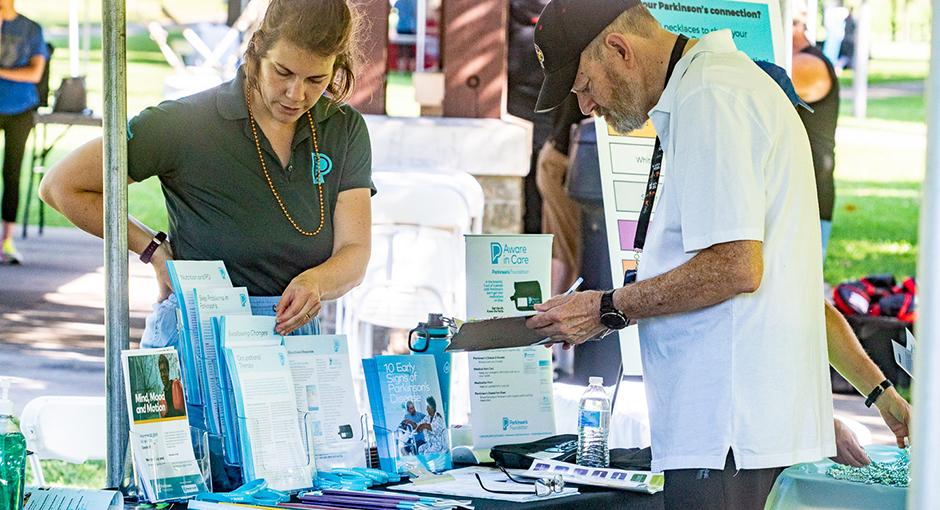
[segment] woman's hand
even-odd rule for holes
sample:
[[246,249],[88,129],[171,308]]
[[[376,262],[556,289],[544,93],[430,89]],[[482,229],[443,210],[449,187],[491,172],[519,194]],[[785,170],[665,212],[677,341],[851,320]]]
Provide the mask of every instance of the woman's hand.
[[894,387],[889,387],[877,401],[876,405],[887,426],[892,430],[896,437],[896,443],[899,448],[904,448],[910,440],[909,426],[911,422],[911,406],[897,391]]
[[315,278],[307,271],[294,278],[284,291],[280,300],[276,306],[276,332],[281,335],[287,335],[316,318],[321,308],[321,290]]
[[173,260],[172,251],[169,242],[165,240],[154,252],[151,258],[151,263],[156,276],[158,288],[158,302],[164,301],[172,292],[172,287],[167,266],[167,261]]
[[869,465],[871,461],[864,449],[859,443],[856,437],[849,427],[839,419],[834,419],[835,434],[837,454],[832,460],[840,464],[848,465],[854,467],[863,467]]

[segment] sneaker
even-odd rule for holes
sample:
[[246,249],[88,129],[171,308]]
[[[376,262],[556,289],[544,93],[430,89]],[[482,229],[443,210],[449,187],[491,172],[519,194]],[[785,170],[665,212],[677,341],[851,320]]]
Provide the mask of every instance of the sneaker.
[[22,257],[16,249],[13,244],[12,239],[7,239],[3,242],[2,251],[3,257],[6,263],[13,265],[18,265],[22,263]]

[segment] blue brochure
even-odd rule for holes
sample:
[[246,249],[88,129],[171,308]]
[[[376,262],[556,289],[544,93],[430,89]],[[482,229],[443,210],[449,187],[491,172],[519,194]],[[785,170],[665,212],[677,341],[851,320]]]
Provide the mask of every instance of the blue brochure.
[[187,402],[190,407],[190,423],[198,428],[207,429],[205,408],[201,392],[203,385],[196,359],[199,341],[198,323],[196,312],[194,289],[201,289],[215,287],[233,287],[223,261],[197,261],[173,260],[166,263],[173,291],[179,303],[180,319],[180,339],[178,348]]
[[219,378],[217,358],[219,338],[212,324],[212,319],[225,315],[251,315],[251,311],[247,289],[243,287],[234,288],[220,287],[218,288],[193,289],[199,336],[198,348],[195,352],[196,366],[203,384],[202,393],[206,411],[208,432],[215,435],[221,434],[223,430],[221,425],[222,421],[221,400],[222,388],[219,382]]
[[434,472],[440,472],[452,468],[447,420],[443,409],[440,386],[434,357],[430,355],[402,355],[398,356],[380,356],[362,360],[370,403],[379,458],[382,470],[390,473],[411,474],[425,469]]

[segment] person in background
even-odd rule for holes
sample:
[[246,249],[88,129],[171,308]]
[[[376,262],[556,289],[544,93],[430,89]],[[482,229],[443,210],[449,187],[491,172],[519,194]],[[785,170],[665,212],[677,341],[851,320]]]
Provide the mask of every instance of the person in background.
[[[394,7],[398,15],[396,27],[396,33],[400,35],[415,35],[417,31],[417,0],[395,0]],[[397,43],[398,70],[406,72],[411,71],[415,71],[416,51],[416,42],[408,43]]]
[[21,168],[27,139],[34,124],[33,114],[40,101],[36,85],[41,80],[48,58],[46,45],[40,25],[17,12],[13,0],[0,0],[0,73],[0,129],[3,133],[4,145],[2,176],[2,252],[0,260],[9,264],[22,264],[22,257],[13,245],[13,233],[18,210]]
[[581,262],[581,208],[567,193],[566,184],[572,156],[569,152],[571,129],[586,117],[580,110],[576,96],[572,93],[560,107],[553,112],[553,124],[551,133],[539,152],[536,169],[536,183],[542,199],[542,232],[554,235],[552,254],[552,295],[560,294],[572,284],[577,277]]
[[806,10],[799,10],[793,21],[793,82],[796,92],[814,109],[813,113],[800,107],[797,110],[809,138],[813,162],[819,209],[822,244],[823,262],[825,262],[829,239],[831,234],[835,195],[834,172],[835,136],[839,112],[840,92],[838,80],[834,66],[821,50],[812,43],[807,36]]
[[551,115],[535,113],[535,106],[541,82],[542,71],[533,50],[535,26],[540,12],[549,0],[509,0],[507,96],[507,111],[512,115],[530,121],[533,125],[533,133],[530,164],[530,169],[524,180],[524,198],[523,233],[542,233],[543,200],[537,185],[537,163],[540,152],[553,127]]

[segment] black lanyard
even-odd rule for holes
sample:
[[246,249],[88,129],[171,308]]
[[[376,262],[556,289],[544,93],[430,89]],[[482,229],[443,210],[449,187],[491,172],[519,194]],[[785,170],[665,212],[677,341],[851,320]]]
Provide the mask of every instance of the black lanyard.
[[[637,252],[641,252],[644,246],[658,187],[664,153],[659,136],[657,136],[651,161],[650,173],[643,204],[638,221],[634,242],[634,247]],[[680,34],[677,39],[673,48],[666,74],[664,88],[668,83],[678,62],[681,58],[688,40],[686,36]]]

